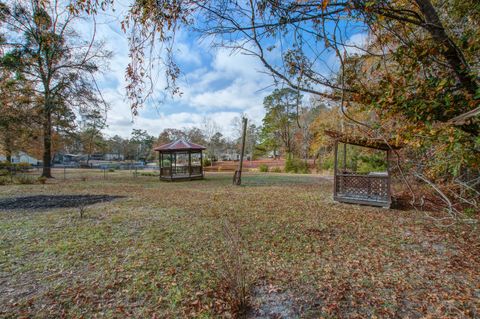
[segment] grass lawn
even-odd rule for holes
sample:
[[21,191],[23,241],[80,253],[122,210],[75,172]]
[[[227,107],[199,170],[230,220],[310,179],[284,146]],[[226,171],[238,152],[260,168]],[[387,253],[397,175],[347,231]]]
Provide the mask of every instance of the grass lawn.
[[[0,198],[34,195],[111,195],[123,197],[83,207],[84,217],[80,219],[80,208],[61,208],[46,210],[0,210],[0,317],[12,318],[27,317],[95,317],[122,318],[229,317],[237,313],[232,276],[246,281],[250,309],[246,314],[253,318],[299,317],[306,318],[447,318],[480,317],[480,244],[478,230],[461,226],[438,228],[421,212],[391,210],[335,203],[331,199],[332,180],[318,176],[245,173],[242,187],[231,186],[231,173],[208,173],[206,180],[170,183],[146,176],[135,177],[116,171],[108,180],[54,181],[44,185],[16,185],[0,186]],[[228,233],[238,234],[240,239],[229,240]]]

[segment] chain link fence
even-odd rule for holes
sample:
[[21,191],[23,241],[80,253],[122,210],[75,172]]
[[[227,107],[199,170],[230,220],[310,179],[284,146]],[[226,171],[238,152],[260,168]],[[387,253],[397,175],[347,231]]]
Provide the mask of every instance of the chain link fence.
[[[151,177],[159,177],[159,167],[151,165],[146,166],[128,165],[122,165],[114,168],[109,166],[101,166],[90,168],[83,168],[63,166],[53,166],[49,168],[51,176],[57,180],[76,180],[80,181],[93,180],[103,180],[119,178],[135,178],[148,176]],[[0,168],[0,184],[5,184],[16,183],[25,184],[34,183],[38,181],[42,182],[43,167],[11,165],[10,166]]]

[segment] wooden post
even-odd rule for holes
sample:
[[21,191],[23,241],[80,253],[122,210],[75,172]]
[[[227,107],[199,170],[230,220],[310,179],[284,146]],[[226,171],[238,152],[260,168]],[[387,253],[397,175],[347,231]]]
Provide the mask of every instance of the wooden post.
[[337,195],[337,186],[338,180],[337,173],[337,160],[338,146],[338,142],[339,141],[335,140],[334,149],[334,200],[336,199]]
[[200,156],[201,172],[202,178],[204,177],[203,164],[203,152],[204,151],[200,150]]
[[389,150],[387,150],[386,158],[387,164],[387,197],[388,207],[384,207],[386,208],[390,208],[391,204],[391,178],[390,165],[390,161],[391,151]]
[[341,173],[345,173],[346,171],[347,155],[347,144],[345,143],[343,143],[343,172]]
[[170,153],[170,178],[172,181],[173,177],[173,162],[174,154],[172,153]]
[[245,147],[246,139],[247,119],[245,116],[244,118],[242,118],[243,125],[242,134],[242,141],[241,152],[240,157],[239,168],[235,173],[233,180],[233,184],[236,185],[241,185],[241,175],[243,167],[243,162]]
[[188,163],[189,177],[191,178],[192,173],[191,160],[191,150],[189,150],[188,153]]
[[159,179],[161,179],[162,173],[163,157],[163,153],[159,152]]

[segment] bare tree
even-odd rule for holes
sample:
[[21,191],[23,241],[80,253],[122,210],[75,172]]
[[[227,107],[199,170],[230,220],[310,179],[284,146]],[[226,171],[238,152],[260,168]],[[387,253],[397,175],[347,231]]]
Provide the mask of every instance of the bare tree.
[[[437,8],[428,0],[416,0],[411,2],[382,0],[376,1],[355,0],[351,1],[334,1],[322,0],[305,2],[292,0],[284,1],[207,1],[189,0],[181,1],[161,0],[154,2],[135,2],[127,19],[135,35],[131,40],[132,60],[128,75],[132,84],[130,88],[140,92],[142,74],[149,71],[140,66],[150,52],[148,48],[159,39],[166,50],[163,58],[173,93],[179,92],[175,83],[180,71],[173,54],[175,34],[180,28],[188,28],[209,39],[215,45],[257,57],[276,83],[283,83],[294,89],[335,100],[354,101],[359,88],[350,85],[349,79],[341,79],[339,68],[345,61],[344,53],[355,52],[374,57],[388,57],[400,47],[428,43],[426,52],[437,52],[434,59],[430,59],[431,70],[442,69],[453,75],[457,81],[449,88],[457,91],[461,90],[473,97],[479,89],[478,73],[459,44],[466,34],[449,31]],[[479,134],[479,126],[460,124],[478,114],[478,103],[467,98],[471,102],[436,120],[449,123],[455,118],[464,131],[475,136]],[[362,43],[357,43],[351,39],[353,29],[359,34],[369,34],[372,38],[395,39],[398,43],[395,47],[389,46],[385,40],[380,48],[370,48]],[[381,98],[373,92],[361,91],[366,100],[374,101]],[[408,51],[420,58],[424,49]],[[132,90],[133,109],[140,106]],[[415,39],[415,34],[423,37]]]

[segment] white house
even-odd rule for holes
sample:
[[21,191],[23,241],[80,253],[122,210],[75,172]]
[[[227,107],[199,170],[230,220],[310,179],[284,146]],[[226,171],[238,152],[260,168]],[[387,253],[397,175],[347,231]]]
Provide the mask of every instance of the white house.
[[[28,163],[34,165],[41,163],[41,161],[35,158],[30,156],[24,152],[21,151],[15,154],[12,154],[12,163],[18,163],[23,162]],[[0,154],[0,161],[6,161],[6,157],[4,154]]]

